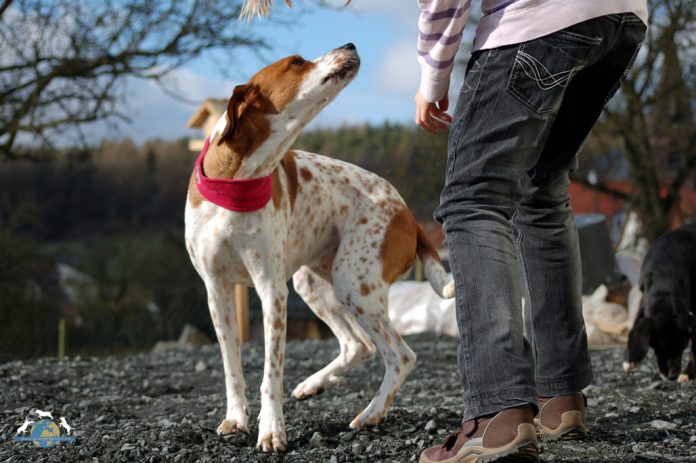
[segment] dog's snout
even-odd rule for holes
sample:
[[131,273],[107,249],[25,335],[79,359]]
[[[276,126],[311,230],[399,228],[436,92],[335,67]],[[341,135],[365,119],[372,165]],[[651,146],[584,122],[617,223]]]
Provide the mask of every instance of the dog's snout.
[[357,49],[356,48],[354,44],[349,42],[341,47],[340,48],[340,49],[344,49],[353,51]]

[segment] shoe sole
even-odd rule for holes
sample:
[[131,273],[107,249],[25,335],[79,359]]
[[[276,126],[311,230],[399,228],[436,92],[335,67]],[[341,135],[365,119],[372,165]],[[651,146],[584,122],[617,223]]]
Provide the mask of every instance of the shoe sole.
[[561,424],[555,428],[550,428],[544,425],[537,419],[535,419],[536,432],[538,438],[544,441],[565,440],[581,440],[587,438],[589,432],[585,424],[583,413],[579,411],[570,411],[561,414]]
[[532,424],[526,423],[518,425],[518,432],[516,438],[511,442],[505,446],[493,448],[487,448],[480,446],[475,446],[463,447],[458,454],[449,459],[436,462],[429,459],[422,453],[418,463],[490,463],[494,462],[499,463],[534,463],[539,461],[539,452],[537,443],[536,430]]

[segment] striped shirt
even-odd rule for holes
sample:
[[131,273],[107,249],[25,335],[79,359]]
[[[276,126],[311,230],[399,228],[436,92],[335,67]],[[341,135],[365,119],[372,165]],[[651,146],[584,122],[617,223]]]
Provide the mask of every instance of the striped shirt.
[[[476,31],[473,50],[487,49],[519,43],[541,37],[583,21],[608,14],[633,12],[648,24],[647,0],[482,0],[482,15]],[[418,58],[421,68],[420,92],[427,101],[436,102],[446,95],[449,86],[450,76],[468,16],[471,0],[418,0],[421,11],[419,21]]]

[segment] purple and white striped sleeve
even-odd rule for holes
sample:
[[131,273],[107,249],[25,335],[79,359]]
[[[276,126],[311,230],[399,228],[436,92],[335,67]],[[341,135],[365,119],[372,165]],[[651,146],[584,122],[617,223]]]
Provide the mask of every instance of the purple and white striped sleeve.
[[471,0],[418,0],[421,12],[418,24],[418,60],[421,67],[421,73],[420,92],[427,101],[436,102],[444,97],[449,87],[450,76],[468,16],[468,10],[471,4]]

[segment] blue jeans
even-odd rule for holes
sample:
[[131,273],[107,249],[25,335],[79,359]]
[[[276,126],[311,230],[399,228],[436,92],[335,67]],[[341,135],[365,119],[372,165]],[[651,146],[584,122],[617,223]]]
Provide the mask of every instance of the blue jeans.
[[[464,387],[464,420],[524,404],[538,406],[537,397],[562,395],[580,391],[593,380],[581,304],[581,274],[579,246],[568,195],[569,176],[577,164],[577,154],[608,100],[617,91],[643,40],[646,28],[637,16],[629,13],[598,17],[538,39],[516,45],[475,52],[470,59],[449,136],[446,182],[434,217],[443,224],[456,286],[457,319],[460,333],[459,367]],[[522,296],[526,301],[522,319]]]

